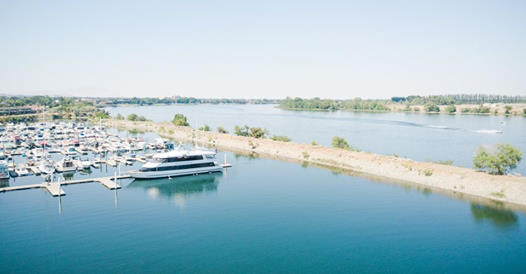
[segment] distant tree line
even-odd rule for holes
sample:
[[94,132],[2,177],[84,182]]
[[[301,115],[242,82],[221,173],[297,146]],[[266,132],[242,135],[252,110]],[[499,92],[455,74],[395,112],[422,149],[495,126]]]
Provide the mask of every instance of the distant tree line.
[[456,95],[444,95],[422,96],[393,97],[392,96],[391,101],[399,103],[407,103],[413,105],[423,105],[429,103],[433,103],[439,105],[464,104],[473,104],[496,103],[526,103],[526,96],[518,96],[496,95],[474,94],[460,94]]
[[315,98],[309,99],[297,98],[299,97],[293,98],[288,97],[280,102],[279,107],[285,109],[310,110],[330,111],[337,110],[369,111],[390,111],[389,107],[387,107],[388,100],[368,100],[357,98],[350,100],[336,100]]
[[141,105],[156,105],[163,104],[167,105],[174,104],[277,104],[281,100],[271,99],[240,99],[218,98],[205,98],[183,97],[175,96],[177,97],[151,98],[140,98],[136,97],[130,98],[108,98],[103,104],[110,105],[130,104]]
[[66,104],[72,104],[75,100],[74,98],[64,97],[39,96],[38,96],[0,96],[0,107],[13,107],[33,105],[39,106],[52,107],[57,107]]
[[78,119],[101,118],[109,118],[109,114],[98,105],[98,101],[90,99],[74,97],[50,96],[0,96],[0,107],[11,107],[34,106],[44,107],[47,113],[51,113],[54,120],[55,119]]

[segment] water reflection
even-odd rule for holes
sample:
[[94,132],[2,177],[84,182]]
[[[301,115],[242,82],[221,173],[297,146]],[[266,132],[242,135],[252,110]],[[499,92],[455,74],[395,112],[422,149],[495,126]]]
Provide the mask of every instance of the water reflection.
[[518,225],[518,217],[513,211],[499,207],[481,205],[477,204],[471,203],[471,212],[474,218],[478,222],[482,222],[487,221],[494,225],[495,227],[500,228],[509,228]]
[[0,179],[0,187],[8,187],[10,186],[9,181],[9,179]]
[[185,199],[189,196],[201,193],[210,192],[216,192],[218,185],[218,178],[223,175],[217,173],[212,174],[206,174],[194,176],[190,176],[176,177],[169,179],[168,178],[151,180],[135,180],[127,186],[130,188],[143,188],[149,196],[155,199],[163,198],[171,201],[183,209],[185,204]]
[[253,151],[247,154],[244,154],[234,153],[234,158],[237,159],[246,159],[251,160],[258,159],[259,157],[258,153],[257,153]]

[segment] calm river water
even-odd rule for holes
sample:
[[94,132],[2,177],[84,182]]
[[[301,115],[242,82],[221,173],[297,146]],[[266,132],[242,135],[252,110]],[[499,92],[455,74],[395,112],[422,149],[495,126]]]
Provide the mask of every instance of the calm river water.
[[[453,160],[454,165],[472,167],[472,158],[477,147],[481,145],[493,145],[501,143],[510,143],[526,154],[526,118],[518,117],[463,115],[433,115],[405,113],[318,112],[294,111],[281,110],[272,105],[171,105],[169,106],[145,106],[106,108],[113,115],[121,114],[125,116],[132,113],[142,115],[154,121],[171,121],[175,113],[182,113],[187,116],[192,127],[197,128],[207,124],[215,130],[217,126],[222,126],[230,131],[237,125],[259,126],[268,129],[271,134],[289,136],[294,142],[307,143],[313,141],[328,146],[334,136],[342,136],[354,147],[366,151],[383,154],[394,154],[422,161],[438,161]],[[522,161],[515,172],[526,175],[526,161]]]
[[[243,273],[283,272],[320,273],[376,272],[407,273],[454,272],[523,273],[526,268],[526,214],[522,211],[507,210],[497,204],[480,204],[467,200],[460,200],[425,189],[355,177],[320,168],[261,158],[252,158],[221,151],[217,157],[222,160],[224,152],[233,167],[222,174],[205,175],[141,181],[121,181],[123,188],[115,192],[95,183],[65,186],[66,196],[59,199],[51,197],[45,190],[36,189],[0,194],[0,259],[2,273],[114,273],[157,272],[194,273],[198,272]],[[341,124],[356,120],[365,127],[382,128],[375,122],[364,122],[372,115],[285,113],[306,121],[319,121],[319,125],[335,123],[330,119],[322,119],[323,115],[341,116]],[[102,166],[88,174],[76,174],[74,178],[114,175],[114,168]],[[9,180],[8,185],[41,183],[42,177],[31,176]],[[250,123],[270,128],[278,133],[300,138],[301,134],[290,131],[279,132],[268,123]],[[319,142],[327,142],[332,134],[317,132]],[[282,113],[264,105],[266,111]],[[396,128],[392,122],[385,122],[386,127]],[[145,134],[144,138],[155,138],[154,134]],[[306,132],[309,126],[296,126]],[[288,119],[271,116],[275,121]],[[139,164],[124,169],[138,168]],[[305,115],[319,118],[301,118]]]

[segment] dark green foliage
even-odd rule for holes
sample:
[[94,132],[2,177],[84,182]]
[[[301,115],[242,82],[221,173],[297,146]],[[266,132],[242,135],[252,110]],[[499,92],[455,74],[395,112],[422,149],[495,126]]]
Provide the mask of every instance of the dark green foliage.
[[269,132],[265,129],[257,127],[253,127],[251,128],[250,129],[250,137],[259,138],[265,138],[268,133]]
[[132,121],[147,121],[147,119],[143,116],[139,116],[136,114],[133,113],[127,116],[127,120]]
[[490,108],[486,106],[480,105],[480,106],[473,108],[464,108],[460,111],[463,113],[483,114],[487,114],[490,113]]
[[270,139],[274,140],[275,141],[289,142],[292,140],[286,136],[279,136],[273,135]]
[[137,121],[138,115],[134,113],[131,114],[130,113],[127,117],[127,120],[132,121]]
[[439,105],[464,104],[474,104],[497,103],[526,103],[526,96],[516,96],[494,95],[468,94],[461,94],[457,95],[445,95],[423,96],[394,97],[391,100],[394,102],[407,102],[412,105],[421,105],[429,103],[433,103]]
[[241,127],[239,126],[235,126],[234,129],[234,134],[240,136],[250,137],[259,138],[264,138],[268,135],[268,131],[265,129],[258,127],[252,127],[252,128],[246,125],[245,125]]
[[316,98],[310,99],[295,98],[293,99],[288,97],[280,102],[280,108],[287,109],[310,110],[329,111],[340,110],[363,111],[388,111],[390,110],[385,104],[388,102],[385,100],[362,100],[361,98],[357,98],[352,100],[332,100]]
[[445,109],[446,112],[451,114],[456,112],[456,108],[455,105],[448,105]]
[[343,138],[339,137],[335,136],[337,137],[333,137],[331,144],[332,146],[336,148],[349,149],[350,147],[346,140]]
[[473,162],[475,168],[488,171],[489,173],[502,175],[507,173],[516,167],[522,158],[522,152],[512,146],[508,144],[500,144],[492,149],[488,149],[483,147],[479,147],[476,152]]
[[217,98],[203,98],[185,97],[175,96],[177,97],[153,98],[139,98],[135,97],[131,98],[111,98],[105,99],[105,104],[108,105],[131,104],[140,105],[157,105],[162,104],[166,105],[175,104],[250,104],[275,104],[279,103],[279,100],[271,99],[239,99]]
[[222,127],[220,126],[218,127],[217,128],[217,132],[219,133],[228,134],[228,131]]
[[360,150],[354,147],[349,145],[345,139],[337,136],[335,137],[333,137],[331,144],[334,148],[339,148],[348,150],[353,151],[359,152]]
[[206,125],[204,125],[204,126],[199,128],[199,130],[204,131],[211,131],[211,130],[210,126]]
[[437,104],[433,103],[429,102],[431,103],[427,103],[424,107],[426,112],[440,112],[440,109]]
[[236,125],[234,128],[234,134],[240,136],[245,136],[245,137],[249,136],[249,131],[250,127],[246,125],[242,127]]
[[176,114],[173,119],[172,122],[174,125],[179,126],[189,126],[189,124],[187,120],[187,117],[182,114]]

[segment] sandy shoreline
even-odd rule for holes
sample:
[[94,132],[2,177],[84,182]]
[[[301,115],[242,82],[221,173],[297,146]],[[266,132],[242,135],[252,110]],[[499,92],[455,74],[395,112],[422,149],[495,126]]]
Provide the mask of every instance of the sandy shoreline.
[[359,174],[411,183],[435,189],[447,191],[495,201],[514,204],[522,208],[526,208],[526,177],[514,176],[496,176],[466,168],[445,165],[433,163],[413,161],[409,159],[363,152],[356,152],[340,149],[289,142],[281,142],[268,139],[260,139],[209,132],[198,131],[188,127],[179,127],[167,122],[160,123],[150,122],[134,122],[118,120],[107,120],[104,125],[125,130],[136,130],[146,132],[155,132],[161,136],[182,141],[194,141],[200,144],[213,146],[225,150],[236,152],[255,153],[261,156],[312,164],[336,168]]

